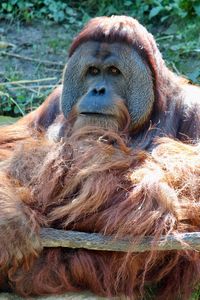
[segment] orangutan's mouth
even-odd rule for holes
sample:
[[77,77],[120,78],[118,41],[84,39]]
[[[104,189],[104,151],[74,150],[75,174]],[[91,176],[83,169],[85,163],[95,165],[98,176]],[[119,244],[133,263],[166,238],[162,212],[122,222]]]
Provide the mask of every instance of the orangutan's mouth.
[[73,127],[74,127],[74,130],[82,128],[86,126],[93,126],[116,131],[118,130],[119,125],[116,119],[113,115],[109,114],[85,112],[83,113],[79,113]]
[[103,118],[109,118],[114,116],[110,114],[97,113],[89,112],[83,112],[78,115],[86,117],[91,117],[100,118],[98,117]]

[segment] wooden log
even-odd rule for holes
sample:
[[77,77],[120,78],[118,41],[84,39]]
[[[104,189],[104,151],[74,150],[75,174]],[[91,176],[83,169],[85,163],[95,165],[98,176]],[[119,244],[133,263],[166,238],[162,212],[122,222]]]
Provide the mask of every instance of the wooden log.
[[58,230],[50,228],[44,228],[41,230],[41,234],[42,242],[44,247],[60,247],[77,248],[81,248],[93,250],[111,251],[124,252],[143,252],[153,250],[159,251],[176,250],[200,250],[200,232],[186,233],[181,233],[176,235],[162,236],[159,241],[155,244],[152,237],[145,237],[141,242],[137,243],[132,241],[128,238],[120,239],[115,239],[111,236],[104,236],[98,233],[90,233],[71,231]]
[[32,300],[106,300],[106,299],[108,300],[108,298],[106,298],[94,295],[86,291],[87,292],[75,293],[67,293],[62,295],[58,295],[44,296],[27,298],[23,298],[15,294],[7,293],[0,293],[0,300],[25,300],[23,299]]

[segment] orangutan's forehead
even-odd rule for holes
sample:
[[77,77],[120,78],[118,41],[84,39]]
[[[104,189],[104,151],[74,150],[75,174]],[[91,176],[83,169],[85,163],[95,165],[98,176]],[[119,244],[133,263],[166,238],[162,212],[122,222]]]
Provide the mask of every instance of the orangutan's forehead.
[[88,41],[79,46],[79,47],[76,51],[80,57],[91,57],[104,60],[112,56],[118,58],[116,57],[120,58],[121,55],[126,53],[131,53],[133,49],[132,48],[132,47],[123,43],[117,43],[119,42],[111,43],[92,41]]
[[134,47],[129,45],[125,43],[117,42],[111,43],[105,42],[91,41],[87,41],[80,45],[74,53],[70,58],[71,63],[75,66],[76,65],[79,69],[93,65],[97,66],[104,65],[113,65],[119,68],[123,68],[123,73],[127,73],[131,69],[138,69],[141,73],[146,72],[150,73],[147,63],[143,60],[139,53],[135,49]]

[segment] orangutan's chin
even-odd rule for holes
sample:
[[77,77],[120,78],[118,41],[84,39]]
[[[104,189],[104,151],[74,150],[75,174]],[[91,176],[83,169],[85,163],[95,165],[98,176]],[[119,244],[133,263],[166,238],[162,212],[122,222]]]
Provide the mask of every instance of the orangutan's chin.
[[99,114],[79,114],[73,126],[73,132],[84,127],[89,126],[93,126],[105,129],[112,130],[112,131],[117,132],[119,129],[119,125],[116,119],[112,116],[107,116]]

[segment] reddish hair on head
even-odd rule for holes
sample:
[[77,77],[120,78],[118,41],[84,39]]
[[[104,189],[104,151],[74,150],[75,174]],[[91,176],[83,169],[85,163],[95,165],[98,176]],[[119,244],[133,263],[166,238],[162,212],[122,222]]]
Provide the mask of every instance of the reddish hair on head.
[[[123,42],[129,45],[133,45],[142,50],[144,47],[143,45],[144,41],[143,37],[146,36],[152,37],[151,36],[144,27],[140,25],[138,21],[130,17],[124,16],[114,16],[110,17],[98,17],[90,20],[79,34],[74,40],[70,48],[69,53],[69,57],[73,55],[74,51],[78,48],[79,45],[88,41],[92,41],[112,43],[117,42]],[[141,41],[141,33],[143,32],[142,37]]]
[[[157,47],[156,43],[152,35],[147,31],[145,27],[140,24],[137,20],[131,17],[125,16],[115,16],[107,17],[103,17],[97,17],[90,20],[85,26],[81,32],[77,35],[73,41],[69,50],[69,57],[71,57],[79,46],[89,41],[93,41],[111,43],[117,42],[126,44],[131,46],[135,49],[148,65],[152,72],[152,77],[154,80],[155,95],[158,100],[156,104],[158,108],[163,110],[165,106],[164,99],[162,95],[162,91],[159,91],[159,87],[169,86],[168,80],[166,83],[166,78],[162,78],[162,73],[169,73],[169,71],[166,67],[161,54]],[[166,70],[163,72],[163,68]]]

